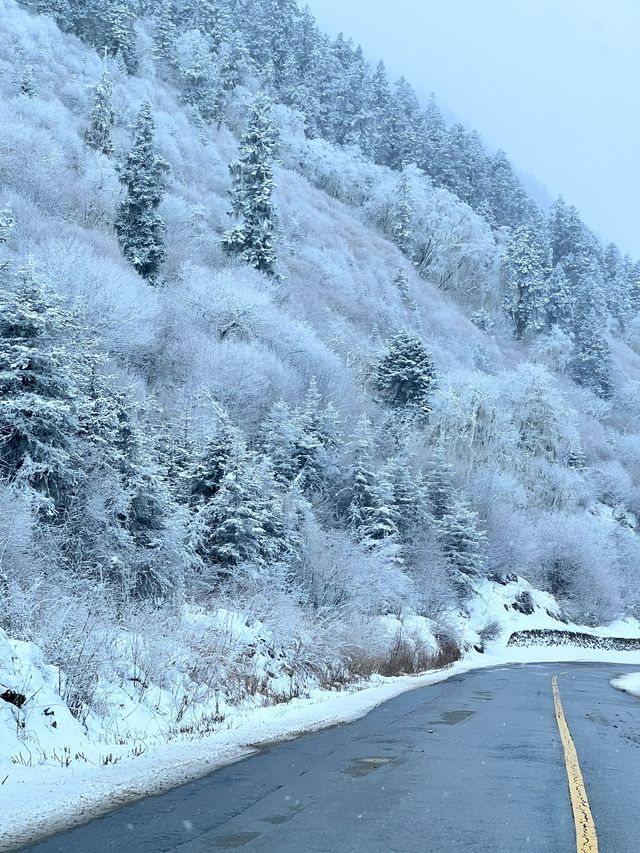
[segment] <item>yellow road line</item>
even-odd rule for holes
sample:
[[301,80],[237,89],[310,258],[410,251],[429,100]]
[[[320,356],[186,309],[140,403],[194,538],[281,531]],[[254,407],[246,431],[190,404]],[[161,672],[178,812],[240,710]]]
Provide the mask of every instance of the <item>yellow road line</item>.
[[576,832],[577,853],[598,853],[598,844],[594,820],[590,809],[583,777],[580,768],[576,749],[564,714],[556,675],[552,679],[552,686],[557,723],[563,746]]

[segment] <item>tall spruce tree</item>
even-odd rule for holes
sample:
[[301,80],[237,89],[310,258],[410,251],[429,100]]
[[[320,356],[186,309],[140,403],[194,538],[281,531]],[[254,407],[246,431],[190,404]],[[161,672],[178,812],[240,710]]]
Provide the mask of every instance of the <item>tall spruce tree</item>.
[[423,158],[425,139],[425,129],[424,116],[415,92],[406,79],[402,77],[396,83],[393,90],[391,110],[388,133],[389,155],[389,166],[394,169],[402,169],[407,163],[419,163]]
[[272,276],[276,276],[276,255],[274,241],[276,215],[272,200],[274,185],[272,167],[275,143],[275,132],[269,120],[270,100],[261,94],[253,104],[249,125],[242,138],[239,158],[229,166],[233,181],[230,194],[232,204],[230,215],[240,223],[224,234],[222,240],[224,248],[231,253],[237,254],[249,264],[258,270]]
[[174,46],[178,36],[178,29],[174,19],[175,7],[173,0],[158,0],[153,10],[153,25],[154,57],[171,65],[175,62]]
[[367,130],[363,138],[362,146],[364,153],[377,163],[386,164],[389,159],[387,128],[391,106],[391,90],[385,66],[382,61],[377,64],[371,81],[368,108],[369,113],[368,117]]
[[250,63],[248,52],[241,34],[237,32],[233,32],[227,41],[223,42],[219,49],[218,60],[218,85],[216,97],[216,112],[218,127],[221,127],[223,121],[234,92],[246,79],[249,73]]
[[306,461],[303,454],[302,449],[308,448],[299,410],[293,410],[285,401],[277,401],[272,407],[261,429],[260,442],[260,447],[271,461],[276,479],[281,482],[291,483],[300,475]]
[[213,122],[217,117],[217,102],[219,86],[217,65],[207,39],[199,31],[191,30],[177,38],[174,49],[175,63],[180,73],[180,86],[181,100],[193,108],[197,115],[206,123]]
[[216,584],[233,576],[234,568],[243,563],[258,567],[276,562],[284,551],[283,505],[269,460],[250,452],[242,439],[238,437],[225,467],[225,472],[214,495],[201,501],[192,521],[192,536],[196,551],[210,571],[212,583]]
[[114,111],[111,104],[112,92],[112,81],[106,66],[94,89],[93,100],[88,127],[85,133],[85,141],[90,147],[107,156],[111,156],[114,151],[112,136],[112,130],[114,122]]
[[72,374],[72,361],[64,345],[68,335],[74,338],[70,317],[58,301],[44,286],[34,266],[30,264],[0,288],[0,478],[23,485],[33,491],[41,518],[58,522],[63,520],[76,479],[78,410],[81,394]]
[[133,74],[137,71],[138,65],[134,27],[135,13],[131,3],[120,0],[106,0],[102,24],[106,30],[103,39],[104,47],[111,56],[120,61],[129,74]]
[[415,244],[415,233],[413,227],[413,209],[408,171],[404,170],[395,188],[394,197],[392,231],[394,241],[398,247],[409,259],[413,259]]
[[348,461],[344,467],[345,473],[338,501],[346,526],[352,529],[361,540],[372,543],[386,539],[398,539],[398,515],[394,500],[394,492],[385,470],[376,466],[373,456],[373,428],[369,419],[364,415],[358,422],[355,434],[347,449]]
[[599,396],[606,399],[611,396],[612,389],[611,376],[611,351],[602,322],[602,313],[589,292],[584,292],[577,303],[573,326],[573,350],[570,366],[571,374],[576,382],[589,389]]
[[391,338],[385,353],[373,370],[373,387],[382,402],[392,409],[413,414],[420,418],[428,416],[430,409],[430,397],[436,381],[436,371],[432,358],[420,338],[406,331],[402,331]]
[[540,331],[546,323],[546,311],[548,295],[547,282],[550,266],[550,250],[547,243],[540,236],[542,232],[537,232],[532,226],[519,226],[511,235],[503,258],[501,274],[503,293],[503,307],[513,324],[515,336],[520,339],[529,331]]
[[165,160],[157,154],[155,142],[155,127],[150,104],[146,101],[141,107],[136,126],[133,144],[124,165],[120,170],[120,179],[124,186],[125,196],[118,209],[115,224],[115,228],[123,253],[139,274],[151,283],[155,283],[165,257],[164,242],[165,224],[157,211],[165,191],[165,176],[169,168]]
[[484,568],[486,547],[486,535],[480,527],[477,513],[470,508],[466,502],[460,495],[456,495],[439,523],[441,544],[446,559],[455,576],[458,573],[467,576],[478,576]]
[[554,268],[547,282],[547,319],[549,326],[558,326],[562,331],[570,334],[572,332],[576,300],[574,291],[564,269],[563,263],[558,263]]

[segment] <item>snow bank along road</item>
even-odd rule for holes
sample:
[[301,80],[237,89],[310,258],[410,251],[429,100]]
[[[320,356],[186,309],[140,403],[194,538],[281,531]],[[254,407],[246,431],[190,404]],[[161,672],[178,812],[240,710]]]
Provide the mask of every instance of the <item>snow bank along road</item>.
[[640,700],[610,687],[610,681],[632,667],[598,663],[562,663],[507,666],[456,675],[446,682],[404,694],[384,704],[356,722],[265,749],[247,759],[157,797],[150,797],[28,848],[32,853],[100,853],[104,851],[201,853],[229,849],[278,853],[327,853],[335,851],[361,851],[365,853],[447,853],[454,850],[475,853],[595,853],[637,853],[640,836]]

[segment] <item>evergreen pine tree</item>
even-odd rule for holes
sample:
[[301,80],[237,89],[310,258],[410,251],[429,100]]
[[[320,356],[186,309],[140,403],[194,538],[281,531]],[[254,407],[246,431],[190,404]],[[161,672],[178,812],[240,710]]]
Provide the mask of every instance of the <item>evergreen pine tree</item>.
[[574,345],[570,368],[572,377],[579,383],[601,397],[608,398],[612,393],[611,376],[611,350],[605,336],[607,330],[603,328],[601,313],[588,293],[584,293],[577,305],[573,328],[573,339]]
[[197,0],[194,6],[193,26],[199,29],[202,34],[206,36],[214,51],[218,51],[221,45],[230,35],[234,28],[231,16],[231,11],[227,0]]
[[339,502],[342,506],[346,523],[358,536],[362,540],[372,543],[386,539],[396,539],[398,535],[398,516],[394,501],[393,488],[383,469],[375,470],[373,459],[373,446],[372,425],[367,417],[363,416],[358,423],[355,435],[348,449],[351,460],[347,467],[347,471]]
[[157,154],[154,135],[155,129],[150,103],[145,102],[141,108],[137,122],[133,144],[124,165],[120,170],[120,177],[125,189],[125,197],[118,210],[115,223],[116,232],[124,255],[140,275],[154,284],[165,256],[164,247],[165,224],[157,211],[164,194],[165,174],[168,170],[168,164]]
[[424,142],[422,156],[418,164],[432,179],[438,185],[442,185],[443,181],[444,161],[444,152],[446,140],[447,126],[434,95],[431,95],[424,112]]
[[409,279],[404,270],[399,269],[394,277],[393,282],[400,294],[401,299],[406,306],[412,310],[416,310],[416,305],[411,296],[409,285]]
[[276,217],[272,201],[273,184],[272,165],[275,142],[275,134],[269,120],[270,101],[262,94],[254,103],[248,128],[242,137],[241,156],[229,166],[233,181],[230,193],[232,204],[230,215],[240,220],[239,224],[223,235],[223,246],[229,252],[237,254],[257,270],[275,276],[276,254],[274,244]]
[[367,129],[363,139],[362,146],[363,152],[375,162],[386,166],[389,160],[389,155],[387,135],[387,129],[391,108],[391,91],[385,66],[381,60],[377,66],[372,77],[369,96]]
[[257,567],[276,562],[284,552],[283,506],[268,458],[261,459],[249,451],[240,438],[235,443],[218,490],[212,498],[201,503],[192,522],[192,532],[196,550],[205,564],[213,573],[214,582],[219,582],[233,575],[233,568],[244,563]]
[[198,31],[190,31],[177,38],[174,49],[175,63],[180,73],[180,82],[181,100],[193,108],[204,122],[213,122],[217,117],[219,84],[216,63],[206,40]]
[[[491,206],[491,176],[490,172],[491,162],[480,134],[476,131],[471,131],[468,135],[466,140],[468,161],[467,168],[467,173],[470,189],[470,193],[466,201],[476,212],[488,221],[492,223]],[[535,211],[531,212],[535,220]]]
[[112,568],[113,580],[120,583],[125,596],[136,599],[160,599],[180,591],[187,555],[185,548],[186,531],[182,522],[182,513],[172,498],[165,471],[157,453],[154,434],[145,421],[146,412],[142,406],[138,411],[130,398],[124,397],[117,410],[118,422],[116,438],[113,446],[117,454],[126,500],[119,513],[118,519],[132,546],[132,551],[126,555],[126,562]]
[[471,147],[469,137],[464,127],[459,123],[454,123],[445,133],[439,159],[439,182],[462,200],[469,203],[472,195],[471,170]]
[[77,447],[79,391],[70,370],[70,359],[65,348],[66,335],[70,333],[70,317],[43,285],[31,264],[0,290],[0,478],[20,483],[35,492],[41,517],[62,522],[75,482],[75,462]]
[[104,46],[109,55],[121,61],[129,74],[134,74],[138,66],[135,38],[135,33],[133,28],[134,18],[134,10],[129,3],[118,0],[106,0],[104,19],[103,23],[105,27]]
[[521,339],[527,331],[539,331],[545,326],[548,294],[546,281],[550,264],[550,250],[531,226],[519,226],[512,234],[508,243],[502,266],[503,308],[512,321],[516,337]]
[[114,112],[111,104],[112,90],[112,82],[106,67],[94,89],[94,97],[90,117],[89,126],[85,132],[85,141],[90,147],[107,156],[111,156],[113,152],[112,129],[114,122]]
[[627,271],[631,259],[623,259],[620,251],[616,244],[610,243],[605,249],[603,258],[604,272],[604,279],[607,307],[610,313],[618,322],[620,329],[624,330],[632,314],[631,299],[629,289]]
[[215,109],[218,121],[218,128],[222,124],[230,101],[237,87],[243,84],[249,74],[250,64],[249,56],[240,32],[233,32],[227,41],[223,42],[219,50],[218,85]]
[[153,12],[153,27],[154,55],[156,59],[173,65],[175,61],[175,46],[178,36],[178,29],[174,18],[175,12],[173,0],[158,0]]
[[420,535],[432,520],[431,505],[427,490],[427,485],[423,472],[411,465],[402,456],[391,459],[383,468],[383,481],[389,484],[392,504],[394,508],[396,525],[404,542],[410,542],[415,536]]
[[186,476],[186,482],[189,502],[194,506],[211,500],[219,491],[222,481],[235,453],[244,446],[240,432],[231,422],[228,415],[221,409],[218,413],[216,428],[202,450],[197,456]]
[[453,572],[468,576],[476,576],[481,574],[485,562],[486,540],[486,534],[479,528],[478,515],[467,504],[460,495],[454,497],[449,507],[440,521],[440,539],[444,555]]
[[425,131],[424,116],[415,92],[403,76],[395,85],[393,94],[388,134],[389,156],[389,166],[394,169],[402,169],[407,163],[420,163],[423,159],[425,140]]
[[426,466],[424,477],[425,483],[425,491],[429,501],[432,515],[436,520],[441,521],[446,514],[450,512],[454,502],[455,491],[453,483],[453,476],[452,467],[442,459],[436,457],[429,460]]
[[509,160],[504,151],[498,151],[490,160],[488,169],[489,193],[488,202],[491,212],[493,224],[499,227],[507,226],[514,229],[521,225],[526,224],[535,212],[533,204],[528,197]]
[[413,210],[408,173],[404,169],[395,189],[394,199],[392,232],[394,241],[398,247],[409,259],[413,258],[415,243],[415,233],[413,229]]
[[299,414],[301,433],[301,440],[296,450],[301,484],[307,491],[315,491],[320,489],[327,474],[331,457],[338,445],[339,413],[331,401],[323,399],[314,376],[310,383]]
[[277,401],[272,407],[261,429],[260,447],[271,461],[276,479],[287,484],[293,482],[309,464],[308,456],[313,455],[317,449],[317,445],[311,445],[305,433],[299,412],[294,410],[284,401]]
[[640,313],[640,261],[633,262],[630,258],[625,264],[625,270],[626,284],[630,306],[631,314],[636,314]]
[[547,282],[547,319],[550,326],[556,325],[565,332],[572,333],[575,308],[575,293],[565,272],[563,264],[559,263],[553,270]]
[[574,256],[585,253],[586,247],[586,230],[575,207],[566,205],[563,197],[559,197],[552,207],[549,217],[549,232],[552,251],[552,259],[554,267],[571,255]]
[[375,368],[373,378],[373,386],[383,403],[393,409],[414,413],[418,417],[426,417],[430,410],[430,395],[434,388],[436,377],[435,366],[421,339],[404,330],[391,338],[386,352]]

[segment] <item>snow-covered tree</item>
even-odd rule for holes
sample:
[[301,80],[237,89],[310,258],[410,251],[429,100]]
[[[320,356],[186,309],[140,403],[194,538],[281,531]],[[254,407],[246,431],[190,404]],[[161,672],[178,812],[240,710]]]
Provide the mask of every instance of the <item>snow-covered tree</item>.
[[233,182],[230,191],[232,205],[230,215],[240,223],[223,235],[223,246],[228,252],[236,254],[259,271],[276,276],[276,252],[274,242],[276,223],[276,215],[272,200],[274,185],[272,170],[275,142],[275,133],[269,118],[270,100],[262,94],[253,104],[249,125],[242,138],[239,158],[229,166]]
[[345,524],[354,531],[361,540],[372,542],[388,539],[396,539],[398,535],[397,512],[394,502],[393,488],[382,470],[376,471],[373,455],[373,442],[372,425],[367,417],[363,416],[358,423],[355,434],[348,448],[349,461],[343,476],[343,483],[339,497],[339,503],[343,508]]
[[158,0],[153,9],[153,27],[154,55],[156,59],[161,60],[171,65],[174,61],[174,47],[179,33],[174,18],[174,0]]
[[93,102],[89,119],[89,125],[85,133],[85,141],[90,147],[107,156],[111,156],[114,151],[112,136],[112,130],[114,123],[114,111],[112,105],[112,81],[106,66],[99,80],[94,89]]
[[575,309],[576,295],[566,274],[562,263],[557,263],[547,281],[547,318],[549,326],[556,326],[565,332],[570,332],[573,327],[573,321]]
[[411,297],[411,293],[409,285],[409,278],[404,270],[398,270],[394,277],[393,282],[399,293],[404,304],[410,309],[415,310],[416,306]]
[[106,0],[104,22],[105,28],[104,47],[109,55],[122,62],[127,72],[131,74],[135,73],[138,67],[138,60],[136,48],[135,34],[133,26],[134,20],[134,11],[131,4],[117,0]]
[[393,90],[391,112],[388,133],[389,157],[388,165],[395,169],[401,169],[408,163],[420,162],[424,143],[424,117],[417,97],[413,88],[403,76],[396,83]]
[[429,460],[424,473],[425,492],[428,498],[433,516],[437,520],[442,520],[445,515],[450,512],[454,502],[455,492],[453,481],[453,475],[452,466],[443,459],[436,457]]
[[219,49],[218,70],[218,86],[216,98],[216,113],[220,127],[231,100],[236,89],[245,83],[250,71],[250,62],[247,50],[240,32],[233,32],[226,41],[222,43]]
[[180,592],[190,555],[186,547],[186,530],[181,511],[172,498],[164,470],[155,446],[155,437],[145,422],[145,412],[125,399],[123,405],[117,406],[118,425],[113,449],[116,453],[126,501],[119,509],[118,522],[132,544],[126,553],[110,567],[110,580],[120,586],[124,595],[136,599],[161,599]]
[[192,22],[211,42],[213,49],[217,51],[222,43],[226,40],[233,29],[232,11],[233,5],[226,0],[198,0],[194,3],[190,0],[187,4],[192,16]]
[[5,243],[9,240],[9,238],[15,227],[15,219],[12,210],[8,208],[0,208],[0,244]]
[[546,325],[547,299],[547,278],[550,266],[550,251],[540,231],[530,226],[519,226],[512,234],[509,240],[502,264],[503,307],[513,324],[516,338],[522,338],[527,331],[539,331]]
[[301,473],[308,461],[307,456],[311,455],[316,448],[311,445],[305,434],[299,411],[293,410],[285,401],[277,401],[272,407],[261,429],[260,446],[272,462],[275,478],[286,483],[292,483]]
[[446,123],[436,100],[432,94],[424,110],[424,121],[425,125],[424,142],[422,152],[422,159],[418,160],[418,165],[438,184],[442,184],[443,180],[442,174],[443,170],[443,154],[446,136]]
[[413,226],[413,211],[410,186],[408,176],[404,170],[395,189],[394,198],[392,231],[394,240],[401,252],[411,259],[414,253],[415,237]]
[[198,508],[191,526],[195,549],[210,571],[214,584],[232,576],[235,566],[249,564],[257,568],[277,561],[285,552],[283,507],[268,459],[259,457],[248,450],[241,440],[234,446],[218,490],[212,498],[202,502]]
[[217,102],[219,86],[217,66],[207,40],[199,31],[193,30],[185,33],[176,39],[173,51],[174,63],[179,70],[181,98],[185,103],[192,107],[205,122],[213,122],[217,117]]
[[33,69],[29,64],[22,71],[19,81],[19,94],[28,98],[32,98],[36,93],[36,86]]
[[427,416],[430,410],[430,396],[436,382],[436,370],[431,356],[420,338],[403,330],[390,339],[386,353],[374,368],[372,385],[375,391],[383,403],[393,409],[410,412],[420,417]]
[[219,490],[227,469],[231,465],[235,453],[244,448],[242,436],[237,427],[233,425],[227,413],[222,410],[217,410],[217,421],[213,434],[209,437],[201,451],[197,455],[186,475],[186,480],[188,499],[192,506],[196,506],[213,498]]
[[307,491],[315,491],[321,489],[331,464],[332,457],[339,443],[339,435],[340,415],[332,401],[322,397],[315,376],[310,382],[300,410],[300,419],[301,439],[296,451],[301,483]]
[[578,383],[590,389],[599,396],[607,399],[611,394],[612,389],[611,378],[611,350],[606,337],[606,332],[602,327],[602,322],[600,312],[596,306],[587,298],[580,306],[574,321],[574,346],[570,366],[571,375]]
[[493,222],[496,226],[505,226],[514,228],[527,223],[536,212],[533,204],[527,195],[509,160],[504,151],[498,151],[490,160],[488,173],[489,187],[489,193],[488,204],[490,208]]
[[12,482],[19,482],[37,493],[40,514],[46,519],[61,521],[75,482],[74,459],[77,449],[79,391],[71,372],[71,361],[64,345],[71,326],[69,317],[56,297],[46,289],[33,265],[29,265],[0,289],[0,477]]
[[466,576],[475,576],[480,575],[484,567],[486,544],[486,535],[480,527],[477,513],[472,510],[461,496],[457,495],[453,499],[449,507],[440,521],[440,540],[445,557],[452,570]]
[[165,175],[169,167],[165,160],[157,154],[155,140],[155,127],[150,104],[146,101],[141,107],[136,126],[133,144],[124,165],[120,170],[120,179],[124,187],[124,198],[118,209],[115,224],[116,232],[124,255],[141,276],[154,283],[165,257],[164,242],[165,225],[158,211],[165,189]]
[[623,258],[618,246],[611,242],[605,249],[603,259],[605,289],[606,293],[607,307],[610,313],[617,321],[621,329],[625,329],[632,315],[631,295],[629,286],[628,271],[630,264],[630,258]]
[[384,62],[380,61],[375,69],[371,81],[368,108],[369,116],[367,129],[362,141],[362,148],[365,154],[375,162],[383,164],[387,162],[389,158],[387,131],[392,102],[391,95],[391,90]]

